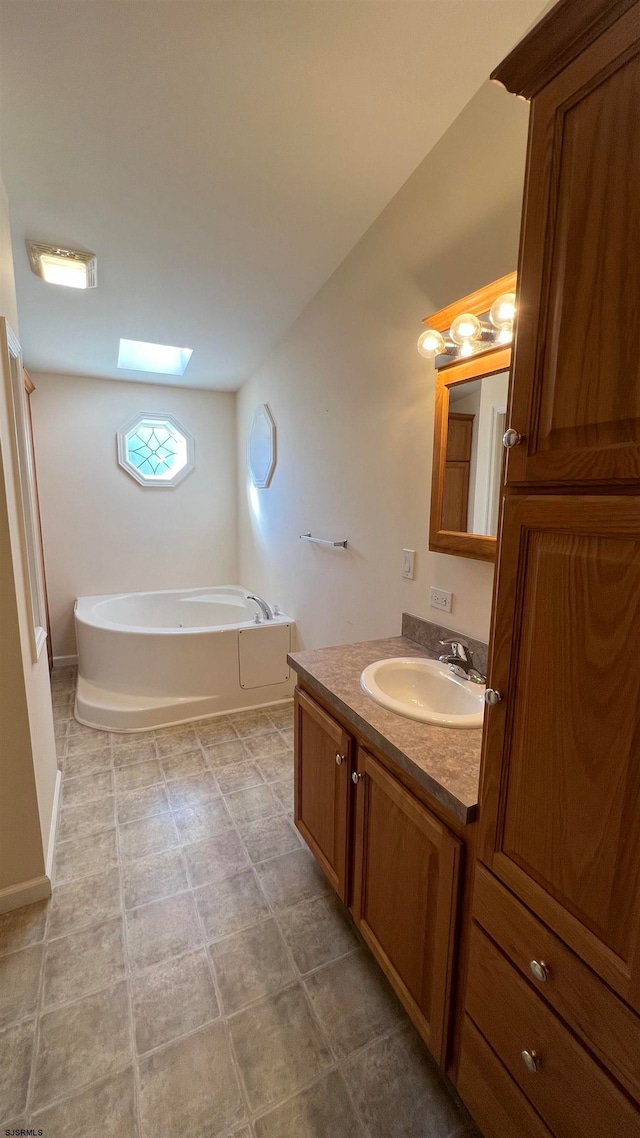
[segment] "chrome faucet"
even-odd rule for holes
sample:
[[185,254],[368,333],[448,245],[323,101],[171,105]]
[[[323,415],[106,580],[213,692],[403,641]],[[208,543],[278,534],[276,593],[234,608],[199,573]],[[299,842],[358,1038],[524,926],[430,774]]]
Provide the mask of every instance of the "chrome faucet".
[[461,636],[439,641],[442,647],[451,647],[451,652],[440,656],[438,660],[448,664],[451,672],[457,676],[478,684],[486,684],[486,678],[474,665],[471,651],[467,642]]
[[261,610],[265,620],[270,620],[274,619],[274,612],[268,603],[261,597],[257,595],[248,594],[246,599],[252,600],[256,602]]

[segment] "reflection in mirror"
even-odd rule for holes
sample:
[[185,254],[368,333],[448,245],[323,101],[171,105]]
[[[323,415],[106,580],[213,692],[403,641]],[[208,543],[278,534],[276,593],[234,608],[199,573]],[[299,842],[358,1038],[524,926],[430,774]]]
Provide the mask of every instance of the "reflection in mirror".
[[508,371],[452,384],[448,389],[448,425],[443,490],[441,528],[446,531],[496,536],[497,530],[503,449],[502,438],[505,428],[508,381]]

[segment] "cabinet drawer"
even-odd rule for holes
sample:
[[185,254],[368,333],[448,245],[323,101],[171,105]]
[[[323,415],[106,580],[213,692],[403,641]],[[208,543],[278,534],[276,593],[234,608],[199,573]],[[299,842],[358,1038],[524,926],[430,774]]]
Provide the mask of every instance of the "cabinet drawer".
[[[612,1138],[617,1135],[627,1138],[640,1138],[640,1114],[637,1107],[624,1096],[540,997],[474,922],[471,932],[471,948],[466,1005],[467,1012],[516,1082],[557,1138]],[[537,1057],[537,1071],[529,1071],[522,1056],[525,1051]]]
[[[518,969],[636,1099],[640,1100],[640,1019],[560,940],[486,870],[478,864],[475,881],[473,904],[473,917],[500,947]],[[546,980],[537,979],[531,969],[532,962],[545,963],[547,972]]]
[[457,1090],[485,1138],[552,1138],[550,1132],[469,1018],[465,1016],[462,1035],[462,1047],[457,1086]]

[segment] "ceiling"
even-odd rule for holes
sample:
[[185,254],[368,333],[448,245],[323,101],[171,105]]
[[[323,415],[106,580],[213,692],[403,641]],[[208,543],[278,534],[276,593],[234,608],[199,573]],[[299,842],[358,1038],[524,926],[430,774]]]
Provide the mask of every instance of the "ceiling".
[[[234,390],[250,375],[432,147],[487,76],[545,6],[541,0],[139,0],[1,0],[0,53],[3,175],[10,201],[21,337],[26,365],[34,370]],[[30,272],[24,238],[91,250],[98,256],[98,288],[85,292],[48,285]],[[194,348],[193,356],[183,379],[116,371],[119,337]]]

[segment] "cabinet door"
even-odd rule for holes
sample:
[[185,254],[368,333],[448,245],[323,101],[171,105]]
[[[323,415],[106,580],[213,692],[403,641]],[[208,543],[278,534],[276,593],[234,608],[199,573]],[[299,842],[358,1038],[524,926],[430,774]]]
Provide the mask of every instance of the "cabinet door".
[[446,1059],[453,949],[458,899],[461,844],[423,805],[362,748],[358,752],[358,782],[356,798],[356,826],[353,916],[362,934],[390,980],[436,1059],[443,1065]]
[[471,462],[474,415],[458,413],[449,411],[448,420],[446,462]]
[[444,471],[441,520],[441,526],[444,531],[466,532],[468,527],[470,462],[452,462],[446,461]]
[[490,683],[503,697],[485,716],[484,762],[480,820],[480,858],[626,1001],[640,1011],[640,669],[637,650],[640,637],[640,497],[524,497],[505,500]]
[[524,438],[507,456],[507,484],[623,484],[640,479],[640,276],[638,269],[640,225],[640,6],[636,5],[535,97],[531,114],[528,169],[518,283],[520,297],[509,422]]
[[349,782],[353,741],[338,722],[328,714],[306,693],[297,688],[295,694],[295,823],[341,899],[346,902],[348,887],[349,799]]

